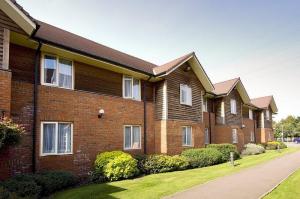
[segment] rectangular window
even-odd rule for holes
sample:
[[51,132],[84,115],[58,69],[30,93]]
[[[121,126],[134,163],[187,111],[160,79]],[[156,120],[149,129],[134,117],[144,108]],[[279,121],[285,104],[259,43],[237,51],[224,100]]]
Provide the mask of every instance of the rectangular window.
[[254,136],[254,132],[252,130],[250,136],[250,141],[253,142],[255,141],[254,138],[255,140]]
[[237,129],[232,129],[232,143],[236,144],[237,142],[238,144],[238,138]]
[[202,105],[203,109],[203,112],[208,112],[208,102],[207,98],[203,97],[203,107]]
[[73,141],[72,135],[73,137],[72,128],[72,123],[67,123],[61,122],[63,123],[55,122],[42,122],[41,127],[41,135],[42,140],[41,143],[42,155],[52,155],[67,154],[71,154],[72,152],[72,139]]
[[188,126],[185,126],[183,127],[182,128],[183,144],[183,146],[192,146],[192,127]]
[[139,126],[127,125],[125,126],[124,127],[124,148],[125,150],[130,149],[140,149],[141,147],[141,127]]
[[141,100],[141,89],[140,80],[136,79],[132,77],[127,76],[123,76],[123,97],[128,99]]
[[271,132],[268,132],[268,141],[272,141],[272,139]]
[[253,120],[253,113],[252,109],[249,109],[249,119]]
[[231,111],[232,114],[237,114],[237,110],[236,101],[235,99],[231,99],[230,101]]
[[42,84],[46,85],[55,86],[62,88],[71,89],[73,88],[73,62],[69,60],[50,55],[45,55],[43,56],[42,75]]
[[187,86],[189,85],[180,84],[180,104],[182,104],[191,106],[192,104],[192,91],[191,87]]
[[209,129],[207,128],[205,128],[205,144],[210,144],[210,140]]
[[223,100],[221,103],[221,123],[224,124],[225,124],[225,104]]
[[270,120],[270,111],[268,110],[266,110],[266,120]]

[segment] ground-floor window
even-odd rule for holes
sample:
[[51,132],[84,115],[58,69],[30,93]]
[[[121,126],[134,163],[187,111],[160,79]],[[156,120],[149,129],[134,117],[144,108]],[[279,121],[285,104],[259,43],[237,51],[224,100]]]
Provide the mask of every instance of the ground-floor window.
[[232,143],[236,144],[237,142],[238,144],[238,138],[237,129],[232,129]]
[[73,128],[72,123],[66,122],[42,122],[41,125],[41,154],[43,155],[70,154],[72,153],[73,137]]
[[190,126],[183,126],[182,129],[183,146],[192,146],[192,127]]
[[124,128],[124,148],[125,150],[130,149],[140,149],[141,147],[141,126],[129,125],[125,125]]
[[210,142],[209,129],[207,128],[205,128],[205,144],[209,144]]
[[271,132],[268,132],[268,140],[271,141],[272,141],[272,137]]
[[250,141],[253,142],[255,141],[254,138],[255,140],[254,136],[254,132],[252,130],[250,136]]

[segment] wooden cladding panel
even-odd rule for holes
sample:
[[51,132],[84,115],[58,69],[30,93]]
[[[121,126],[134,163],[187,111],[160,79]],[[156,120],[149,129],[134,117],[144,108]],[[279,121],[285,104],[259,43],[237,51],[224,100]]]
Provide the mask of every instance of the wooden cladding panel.
[[4,48],[3,50],[4,46],[4,28],[0,27],[0,68],[4,67],[2,66],[3,64],[3,54]]
[[[189,66],[187,62],[166,77],[168,83],[167,85],[168,107],[168,119],[192,120],[193,121],[202,121],[202,97],[201,97],[204,93],[204,88],[199,80],[195,74],[192,70],[186,71],[184,70]],[[185,84],[189,85],[192,89],[192,106],[189,106],[180,104],[180,84]]]
[[163,89],[164,81],[160,81],[155,84],[155,117],[157,120],[161,120],[162,119],[163,105]]
[[12,31],[26,35],[27,35],[23,30],[22,28],[21,28],[11,19],[0,9],[0,27],[8,29]]
[[[242,124],[242,104],[242,100],[237,90],[235,89],[233,89],[231,93],[227,96],[224,98],[225,106],[225,116],[226,124],[231,125],[236,125],[241,126]],[[235,99],[236,100],[236,104],[237,112],[236,114],[232,114],[231,112],[230,101],[231,99]]]

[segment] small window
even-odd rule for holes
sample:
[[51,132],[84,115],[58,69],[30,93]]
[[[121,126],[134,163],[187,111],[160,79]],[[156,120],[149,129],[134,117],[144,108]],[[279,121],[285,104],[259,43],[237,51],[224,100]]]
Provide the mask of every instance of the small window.
[[250,136],[250,141],[253,142],[255,141],[254,138],[255,140],[254,136],[254,132],[252,130]]
[[268,110],[266,110],[266,120],[270,120],[270,111]]
[[230,101],[231,111],[232,114],[237,114],[237,110],[236,101],[235,99],[231,99]]
[[183,144],[183,146],[192,146],[192,127],[188,126],[185,126],[183,127],[182,128]]
[[203,107],[202,105],[203,109],[203,112],[208,112],[208,102],[207,98],[203,97]]
[[253,120],[253,113],[252,109],[249,109],[249,119]]
[[207,128],[205,128],[205,144],[210,144],[210,140],[209,129]]
[[73,137],[72,128],[72,124],[70,123],[49,122],[42,122],[41,128],[42,130],[41,136],[42,138],[41,146],[42,150],[42,155],[54,155],[67,154],[71,154],[72,152],[72,139],[73,141],[72,135]]
[[192,91],[191,87],[190,87],[187,85],[181,84],[180,87],[180,104],[188,105],[191,106],[192,104]]
[[123,76],[123,97],[128,99],[141,100],[141,91],[140,80],[136,79],[132,77],[127,76]]
[[221,123],[224,124],[225,124],[225,104],[223,100],[221,103]]
[[125,126],[124,127],[124,148],[125,150],[132,149],[140,149],[141,147],[141,127],[139,126],[127,125]]
[[47,85],[54,86],[62,88],[71,89],[73,88],[73,65],[72,61],[54,56],[48,55],[44,55],[43,59],[42,78],[42,84]]
[[236,144],[237,142],[238,144],[238,138],[237,129],[232,129],[232,143]]

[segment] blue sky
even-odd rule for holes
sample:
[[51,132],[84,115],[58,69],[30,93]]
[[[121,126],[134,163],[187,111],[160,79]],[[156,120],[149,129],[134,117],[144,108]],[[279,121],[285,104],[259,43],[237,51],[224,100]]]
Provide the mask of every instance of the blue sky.
[[240,76],[251,98],[273,94],[279,109],[279,114],[274,118],[277,120],[290,114],[295,115],[300,115],[299,101],[300,97],[299,87],[300,83],[300,1],[294,0],[253,0],[249,1],[239,0],[179,0],[175,1],[141,0],[20,0],[17,1],[35,18],[108,46],[157,64],[162,64],[192,51],[196,53],[201,62],[212,81],[216,82]]

